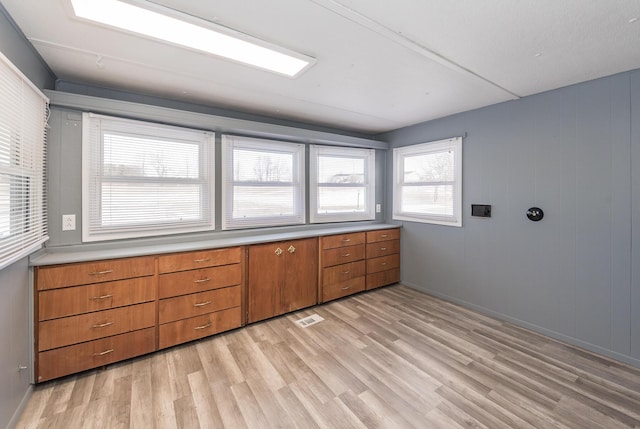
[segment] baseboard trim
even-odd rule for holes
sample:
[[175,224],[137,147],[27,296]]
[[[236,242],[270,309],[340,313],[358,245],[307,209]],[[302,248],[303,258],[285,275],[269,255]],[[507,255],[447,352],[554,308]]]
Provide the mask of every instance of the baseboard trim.
[[15,429],[21,417],[23,412],[27,405],[33,393],[34,386],[31,384],[29,384],[28,388],[19,405],[12,417],[9,421],[5,429]]
[[494,318],[512,323],[574,346],[579,347],[598,354],[635,367],[640,369],[640,359],[607,349],[555,331],[544,328],[539,326],[475,304],[408,282],[404,281],[401,284],[416,290],[459,305],[463,306]]

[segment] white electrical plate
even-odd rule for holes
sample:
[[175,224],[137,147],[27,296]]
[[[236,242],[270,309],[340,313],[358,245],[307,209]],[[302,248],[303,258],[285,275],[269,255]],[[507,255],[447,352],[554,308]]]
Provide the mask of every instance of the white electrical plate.
[[65,214],[67,215],[62,215],[62,230],[65,231],[72,231],[76,229],[76,215],[74,214]]

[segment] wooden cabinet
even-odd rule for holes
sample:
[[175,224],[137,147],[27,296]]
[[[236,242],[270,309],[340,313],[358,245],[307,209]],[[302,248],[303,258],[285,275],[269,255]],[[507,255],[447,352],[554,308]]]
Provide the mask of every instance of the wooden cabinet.
[[158,348],[165,348],[242,326],[242,296],[244,247],[229,248],[158,256],[158,292],[159,296],[158,311],[159,335]]
[[384,229],[386,230],[368,231],[366,234],[366,288],[368,290],[398,282],[400,281],[400,229]]
[[326,302],[365,290],[366,274],[366,266],[365,262],[366,250],[366,232],[352,233],[320,237],[319,270],[318,274],[319,280],[319,302]]
[[312,238],[253,245],[249,246],[248,259],[248,303],[247,314],[249,323],[265,319],[317,304],[317,283],[318,249],[317,238]]
[[34,303],[35,381],[40,382],[98,367],[239,327],[248,322],[255,322],[398,281],[400,277],[400,229],[385,229],[216,249],[45,266],[37,266],[34,271],[35,292]]
[[156,323],[156,295],[154,258],[150,256],[83,263],[38,267],[35,272],[36,297],[35,328],[35,378],[38,382],[48,380],[147,353],[155,351]]

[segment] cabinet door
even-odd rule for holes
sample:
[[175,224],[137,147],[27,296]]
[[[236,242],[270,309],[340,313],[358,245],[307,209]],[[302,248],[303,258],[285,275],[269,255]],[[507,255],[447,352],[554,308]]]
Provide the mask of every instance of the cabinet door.
[[285,255],[289,255],[283,243],[268,243],[249,246],[248,277],[248,322],[250,323],[272,317],[281,314],[282,292],[284,276]]
[[285,275],[282,313],[293,311],[317,304],[318,246],[317,238],[311,238],[286,242],[285,241],[286,249],[284,249],[286,253],[284,272]]

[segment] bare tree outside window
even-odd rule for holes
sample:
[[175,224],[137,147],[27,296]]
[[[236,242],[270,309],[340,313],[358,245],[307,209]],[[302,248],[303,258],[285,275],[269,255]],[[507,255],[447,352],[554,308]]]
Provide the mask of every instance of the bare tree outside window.
[[454,161],[452,151],[444,151],[411,157],[407,157],[406,162],[407,167],[410,168],[416,165],[416,169],[411,171],[405,171],[405,182],[415,182],[430,183],[433,187],[433,201],[437,203],[440,188],[443,184],[448,183],[454,180]]

